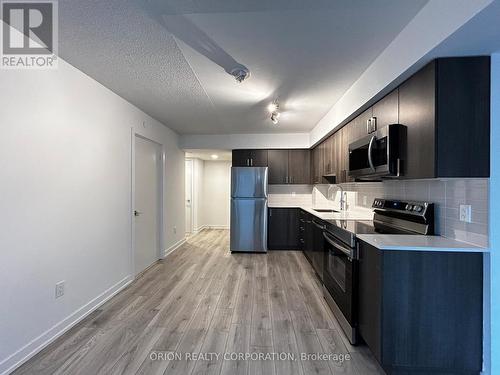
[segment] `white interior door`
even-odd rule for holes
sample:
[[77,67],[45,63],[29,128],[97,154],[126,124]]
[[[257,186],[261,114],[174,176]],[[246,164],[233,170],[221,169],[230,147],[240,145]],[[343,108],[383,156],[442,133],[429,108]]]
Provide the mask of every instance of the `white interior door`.
[[193,160],[186,160],[185,167],[185,203],[186,211],[185,215],[186,221],[186,233],[192,233],[193,217],[193,196],[192,198],[193,192]]
[[159,227],[160,203],[160,193],[161,149],[159,144],[137,136],[135,138],[135,206],[134,210],[135,230],[135,245],[134,249],[135,267],[135,275],[141,272],[159,259],[160,231]]

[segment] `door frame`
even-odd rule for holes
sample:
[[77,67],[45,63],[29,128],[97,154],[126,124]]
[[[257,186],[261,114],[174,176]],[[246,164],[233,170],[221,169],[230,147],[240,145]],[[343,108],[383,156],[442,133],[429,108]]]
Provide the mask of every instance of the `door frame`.
[[[190,186],[191,194],[191,206],[190,211],[191,221],[190,219],[191,224],[191,228],[185,228],[185,234],[193,234],[194,232],[194,180],[194,160],[191,158],[186,158],[184,163],[189,162],[191,163],[191,188]],[[184,203],[185,205],[186,203],[186,198]],[[186,208],[185,211],[186,213]],[[190,229],[189,231],[187,230]]]
[[158,200],[160,207],[158,214],[158,239],[157,260],[162,259],[163,258],[164,238],[164,188],[166,185],[166,150],[164,144],[143,135],[136,131],[136,129],[132,127],[131,132],[131,158],[130,162],[131,166],[131,179],[130,212],[131,243],[130,244],[130,273],[134,279],[136,278],[146,271],[149,267],[139,272],[136,272],[135,255],[135,232],[136,226],[134,218],[135,200],[135,191],[136,193],[135,178],[136,171],[135,158],[136,154],[135,143],[136,137],[152,142],[159,146],[160,158],[160,162],[158,166]]

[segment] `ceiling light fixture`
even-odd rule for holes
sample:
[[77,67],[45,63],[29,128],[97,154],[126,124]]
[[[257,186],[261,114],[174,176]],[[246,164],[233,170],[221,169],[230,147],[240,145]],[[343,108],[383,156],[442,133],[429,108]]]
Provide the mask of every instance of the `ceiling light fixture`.
[[245,67],[236,67],[238,68],[233,68],[230,72],[230,73],[235,79],[238,83],[242,83],[245,80],[250,77],[250,71]]
[[268,109],[270,113],[272,113],[278,110],[279,109],[279,105],[276,100],[274,101],[268,105]]
[[271,120],[275,125],[278,124],[280,115],[280,113],[275,111],[271,115]]
[[211,158],[215,160],[216,159],[218,159],[218,155],[214,154],[213,155],[212,153]]
[[271,117],[270,118],[273,123],[274,124],[278,124],[280,115],[279,108],[279,103],[278,99],[275,99],[273,102],[268,105],[268,109],[271,113]]

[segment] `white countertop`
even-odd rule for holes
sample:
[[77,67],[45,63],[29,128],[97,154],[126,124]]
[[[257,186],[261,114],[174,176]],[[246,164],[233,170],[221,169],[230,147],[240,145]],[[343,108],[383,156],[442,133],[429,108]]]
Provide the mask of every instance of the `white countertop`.
[[[488,248],[476,246],[465,242],[455,240],[440,236],[412,235],[407,235],[367,234],[358,234],[357,238],[381,250],[420,251],[460,252],[489,252]],[[344,211],[336,213],[323,213],[314,211],[314,207],[297,205],[297,206],[290,205],[270,204],[269,208],[299,208],[323,220],[373,220],[373,211],[366,209],[357,209]]]
[[[275,204],[271,204],[268,208],[299,208],[323,220],[373,220],[373,212],[368,209],[356,209],[344,211],[334,212],[329,213],[313,211],[317,207],[303,206],[295,206]],[[322,207],[318,207],[318,209],[322,209]],[[330,207],[325,209],[331,209]]]
[[439,236],[413,235],[399,235],[395,234],[391,235],[379,234],[358,234],[357,238],[381,250],[425,251],[456,252],[488,252],[489,248],[480,247],[467,243]]

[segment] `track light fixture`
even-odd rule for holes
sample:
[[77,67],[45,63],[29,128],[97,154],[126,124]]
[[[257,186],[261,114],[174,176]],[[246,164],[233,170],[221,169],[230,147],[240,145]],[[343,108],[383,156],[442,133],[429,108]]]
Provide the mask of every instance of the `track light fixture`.
[[274,124],[278,124],[280,115],[279,108],[279,103],[278,99],[275,99],[273,102],[268,105],[268,109],[271,114],[271,116],[270,118],[273,123]]
[[273,123],[274,124],[278,124],[279,120],[280,114],[279,112],[273,112],[271,115],[271,120]]

